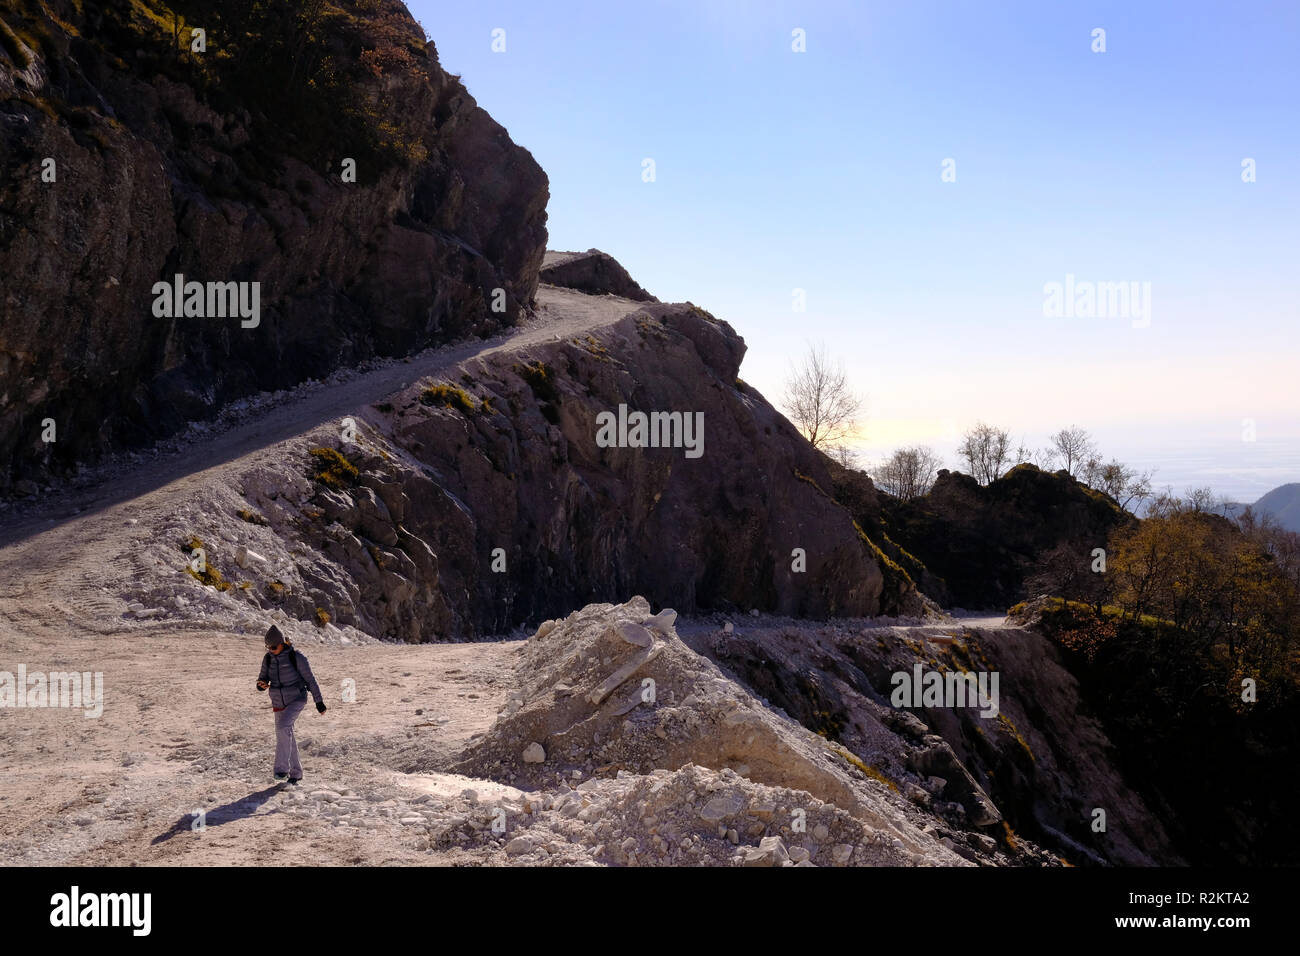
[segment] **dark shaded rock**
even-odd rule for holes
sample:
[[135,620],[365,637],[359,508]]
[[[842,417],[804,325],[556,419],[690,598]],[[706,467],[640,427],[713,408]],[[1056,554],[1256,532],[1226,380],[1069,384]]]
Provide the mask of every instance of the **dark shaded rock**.
[[[689,305],[654,304],[582,339],[486,355],[451,380],[466,390],[464,402],[424,404],[422,382],[365,411],[366,433],[383,437],[386,447],[338,446],[360,470],[359,485],[342,494],[318,487],[302,514],[286,515],[259,498],[249,500],[286,539],[305,536],[311,548],[334,548],[331,536],[352,531],[383,572],[412,578],[410,590],[369,573],[354,548],[338,557],[361,592],[339,585],[332,598],[335,607],[351,607],[370,633],[409,640],[443,640],[506,632],[520,623],[562,615],[576,606],[639,594],[685,613],[701,609],[756,609],[798,616],[868,615],[912,610],[916,592],[888,592],[874,553],[857,532],[850,516],[821,490],[830,481],[816,453],[789,423],[753,390],[739,388],[734,377],[745,344],[730,326]],[[620,404],[632,411],[703,414],[702,455],[688,458],[684,447],[601,447],[596,440],[600,413],[617,414]],[[806,570],[794,570],[793,550],[804,549]]]
[[[916,803],[929,802],[957,828],[972,832],[984,827],[987,837],[1005,838],[1007,824],[1022,845],[1031,840],[1078,865],[1184,865],[1185,847],[1172,838],[1164,803],[1135,787],[1135,775],[1115,760],[1115,744],[1051,640],[1033,628],[975,629],[938,627],[854,630],[840,622],[794,626],[745,625],[743,637],[702,628],[683,636],[690,647],[714,660],[725,673],[802,724],[855,755],[872,776],[889,781]],[[927,670],[999,673],[999,715],[986,717],[978,707],[919,706],[910,710],[893,707],[894,673],[912,673],[917,663]],[[1111,822],[1106,834],[1091,831],[1092,810],[1104,807]],[[1014,851],[1020,864],[1055,865],[1055,855],[1035,862]]]
[[[509,409],[511,415],[414,409],[393,421],[393,439],[428,465],[441,487],[438,494],[406,493],[414,505],[405,525],[435,548],[448,589],[473,594],[473,630],[499,631],[519,620],[537,620],[592,601],[621,600],[633,592],[684,612],[700,608],[751,607],[797,615],[877,613],[883,600],[881,572],[858,538],[849,517],[819,489],[828,480],[815,454],[787,421],[756,394],[737,390],[734,374],[745,346],[729,325],[691,307],[655,305],[597,333],[597,352],[570,342],[536,349],[525,363],[508,357],[479,363],[471,379],[492,408]],[[632,410],[703,414],[703,455],[689,459],[684,448],[599,447],[595,441],[601,412],[616,414],[621,404]],[[491,572],[491,551],[504,549],[508,573]],[[792,572],[792,549],[806,549],[807,571]]]
[[828,460],[837,499],[848,508],[873,540],[914,579],[922,592],[945,606],[1004,609],[1027,597],[1028,580],[1051,552],[1065,551],[1085,563],[1093,548],[1104,547],[1112,531],[1134,519],[1109,496],[1089,488],[1063,472],[1048,473],[1028,464],[1021,464],[985,487],[964,473],[941,470],[929,494],[907,502],[878,491],[865,474],[841,468]]
[[[254,35],[231,32],[244,4],[202,9],[210,53],[178,55],[174,38],[130,3],[75,4],[69,0],[17,0],[2,11],[6,28],[31,43],[0,47],[0,440],[0,489],[19,477],[58,472],[111,448],[144,444],[251,392],[279,389],[371,357],[404,354],[465,335],[487,335],[515,323],[532,304],[545,245],[547,179],[540,168],[441,66],[418,25],[396,0],[336,3],[312,34],[332,63],[328,96],[304,83],[255,82],[258,70],[237,62],[262,56],[259,68],[274,70],[282,58],[264,43],[280,21],[261,23]],[[259,282],[260,323],[245,329],[237,318],[157,317],[152,286],[178,274],[199,282]],[[45,417],[57,422],[57,442],[40,441]],[[343,159],[357,160],[357,182],[342,181]],[[56,181],[41,181],[46,159],[55,160]]]
[[635,301],[660,301],[639,286],[617,260],[598,249],[590,249],[585,252],[572,252],[546,251],[540,274],[541,281],[554,285],[570,288],[591,294],[610,294]]
[[882,501],[892,501],[888,495],[878,490],[869,476],[864,472],[844,467],[829,456],[823,454],[822,459],[831,477],[834,496],[852,515],[866,536],[897,568],[891,575],[896,578],[904,578],[906,583],[912,583],[926,596],[941,605],[950,604],[950,593],[945,581],[933,572],[917,557],[891,535],[891,524],[882,506]]
[[954,753],[950,745],[941,737],[931,734],[924,736],[921,742],[923,746],[911,755],[910,768],[924,777],[934,776],[941,777],[948,783],[945,792],[958,799],[968,819],[974,826],[987,826],[1001,821],[1001,816],[991,801]]

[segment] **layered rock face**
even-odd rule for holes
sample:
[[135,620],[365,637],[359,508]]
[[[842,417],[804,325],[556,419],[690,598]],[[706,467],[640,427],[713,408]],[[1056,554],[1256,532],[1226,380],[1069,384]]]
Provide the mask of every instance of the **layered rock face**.
[[[169,540],[195,533],[208,544],[208,560],[226,572],[240,546],[268,556],[277,570],[231,596],[308,621],[322,608],[332,621],[375,636],[419,642],[505,632],[522,622],[555,616],[577,605],[639,593],[681,609],[754,609],[809,616],[909,613],[920,608],[915,590],[890,587],[848,513],[820,490],[830,482],[816,454],[779,413],[735,379],[744,343],[727,324],[692,306],[652,304],[592,333],[528,350],[497,352],[462,367],[442,381],[418,383],[358,414],[355,441],[343,441],[332,425],[280,448],[276,465],[254,470],[215,507],[225,513],[168,533]],[[698,458],[686,447],[601,446],[601,421],[618,414],[640,412],[674,412],[703,421]],[[230,519],[240,511],[266,525]]]
[[[872,614],[896,609],[913,595],[886,591],[881,572],[844,511],[821,492],[828,480],[815,453],[779,413],[735,378],[745,346],[729,325],[692,306],[651,305],[592,336],[536,350],[529,358],[485,362],[470,371],[473,412],[453,407],[427,409],[418,389],[401,396],[390,427],[393,440],[425,466],[416,482],[432,480],[441,493],[412,489],[407,495],[418,504],[406,527],[436,537],[432,543],[455,582],[447,590],[474,593],[472,629],[499,630],[515,621],[549,616],[585,602],[640,591],[652,601],[682,608],[755,608],[799,615]],[[698,458],[686,447],[631,447],[601,447],[602,422],[624,414],[678,412],[700,428]],[[492,551],[503,550],[508,571],[491,571]]]
[[[545,244],[547,179],[539,167],[438,63],[436,53],[400,2],[335,2],[309,15],[289,3],[247,25],[238,18],[245,5],[74,3],[70,0],[19,0],[0,14],[0,462],[0,485],[58,470],[107,448],[148,441],[249,392],[279,388],[376,355],[401,355],[437,342],[511,326],[532,303]],[[154,284],[179,275],[199,283],[259,283],[257,324],[237,316],[158,315]],[[47,418],[55,423],[56,441],[42,440]],[[203,51],[190,30],[205,27]]]
[[[685,637],[689,645],[718,663],[727,675],[813,731],[861,756],[919,805],[930,809],[955,830],[990,835],[1012,848],[1025,838],[1077,864],[1140,866],[1183,864],[1158,811],[1130,786],[1114,759],[1115,747],[1052,642],[1032,628],[1007,627],[987,630],[953,625],[871,630],[833,623],[782,628],[763,620],[730,634],[702,630]],[[976,706],[922,705],[921,700],[894,707],[895,674],[912,674],[918,666],[926,673],[999,675],[996,714]],[[1105,812],[1108,827],[1100,832],[1093,829],[1098,807]]]
[[636,283],[620,263],[609,255],[596,249],[590,249],[585,252],[546,251],[541,272],[541,281],[590,294],[608,294],[636,301],[660,301]]

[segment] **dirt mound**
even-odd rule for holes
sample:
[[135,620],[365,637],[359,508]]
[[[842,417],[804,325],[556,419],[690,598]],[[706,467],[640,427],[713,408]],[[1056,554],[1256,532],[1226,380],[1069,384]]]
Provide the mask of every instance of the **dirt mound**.
[[[454,771],[533,789],[590,775],[649,775],[695,765],[723,774],[740,789],[717,799],[708,797],[699,811],[713,827],[746,811],[759,796],[747,789],[759,784],[806,792],[803,803],[786,801],[787,816],[779,817],[775,805],[760,831],[745,823],[746,838],[797,834],[795,810],[802,809],[805,822],[811,800],[833,805],[863,828],[848,857],[872,864],[957,864],[962,861],[919,825],[920,815],[887,783],[813,733],[762,704],[680,640],[674,627],[676,612],[666,609],[654,616],[644,598],[637,597],[622,605],[592,604],[561,621],[546,621],[520,653],[516,675],[520,686],[486,735],[469,746]],[[697,799],[679,805],[678,812],[691,815]]]
[[[606,865],[823,866],[906,864],[939,860],[917,859],[903,849],[898,839],[874,829],[842,809],[794,789],[763,786],[726,769],[718,771],[690,764],[676,770],[658,769],[645,776],[621,772],[613,779],[590,778],[577,785],[523,799],[524,818],[496,840],[503,861],[525,864],[586,862]],[[495,810],[484,807],[473,820],[465,816],[459,828],[448,828],[430,839],[430,849],[470,842],[460,836],[491,825]]]

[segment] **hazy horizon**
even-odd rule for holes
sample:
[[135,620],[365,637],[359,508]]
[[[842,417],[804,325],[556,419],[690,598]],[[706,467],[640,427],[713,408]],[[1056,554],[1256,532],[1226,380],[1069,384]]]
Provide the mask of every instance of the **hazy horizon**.
[[[1167,428],[1156,442],[1143,436],[1144,428],[1125,429],[1121,426],[1091,432],[1105,458],[1114,457],[1137,469],[1152,472],[1152,486],[1156,491],[1171,490],[1179,495],[1192,488],[1207,487],[1237,503],[1250,504],[1280,485],[1300,481],[1300,442],[1293,438],[1258,439],[1252,444],[1226,433],[1190,430],[1182,433]],[[923,437],[929,433],[921,429],[916,443],[930,446],[943,460],[942,468],[966,470],[957,452],[959,437]],[[904,443],[866,440],[853,447],[863,457],[862,468],[878,461]],[[1015,447],[1023,439],[1026,446],[1037,450],[1048,445],[1048,432],[1018,432],[1005,422]]]

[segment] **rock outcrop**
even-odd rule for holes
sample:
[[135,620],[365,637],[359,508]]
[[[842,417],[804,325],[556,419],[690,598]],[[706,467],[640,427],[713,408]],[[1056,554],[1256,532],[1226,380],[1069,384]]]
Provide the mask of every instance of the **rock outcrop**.
[[650,302],[660,301],[637,284],[619,262],[607,254],[596,249],[590,249],[585,252],[546,251],[540,275],[541,281],[590,294],[609,294],[635,301]]
[[[438,62],[435,49],[400,2],[340,0],[317,13],[241,22],[243,5],[151,4],[21,0],[5,6],[0,23],[0,457],[0,486],[61,471],[108,448],[142,443],[210,414],[235,396],[284,387],[375,355],[399,355],[463,335],[488,334],[516,322],[534,298],[546,239],[547,176]],[[258,319],[157,315],[154,284],[185,281],[259,284]],[[206,30],[202,51],[189,29],[200,24]]]
[[[330,426],[282,447],[281,463],[252,470],[214,507],[223,512],[189,530],[177,527],[168,539],[199,534],[219,569],[242,547],[281,558],[292,550],[301,556],[278,563],[277,591],[257,568],[244,599],[307,620],[321,607],[337,625],[352,625],[373,636],[419,642],[500,633],[593,600],[614,600],[636,591],[681,609],[760,610],[802,616],[864,615],[918,611],[915,589],[890,589],[875,555],[847,513],[820,490],[830,482],[815,452],[780,414],[735,377],[745,346],[730,326],[689,305],[649,304],[639,311],[630,301],[625,319],[573,339],[476,360],[440,381],[421,381],[358,415],[355,441],[347,442]],[[635,411],[676,413],[703,421],[699,458],[683,447],[602,447],[600,417]],[[235,512],[253,514],[261,524],[229,521]]]
[[[1033,629],[1013,627],[985,630],[960,626],[861,628],[848,623],[780,626],[761,620],[730,634],[711,629],[685,634],[686,643],[715,661],[726,675],[835,745],[867,762],[921,806],[928,808],[971,843],[982,834],[1014,847],[1025,838],[1077,865],[1169,866],[1183,862],[1158,813],[1128,784],[1114,759],[1115,748],[1050,639]],[[948,674],[998,673],[997,713],[985,715],[975,706],[893,706],[894,674],[911,674],[917,668]],[[1097,809],[1104,811],[1105,830],[1094,830]]]
[[1134,519],[1109,496],[1089,488],[1064,472],[1045,472],[1030,464],[1021,464],[985,487],[964,473],[941,470],[929,494],[907,502],[877,491],[867,476],[829,463],[836,498],[848,508],[866,531],[914,579],[922,592],[944,606],[1005,609],[1029,596],[1026,589],[1034,573],[1054,551],[1073,555],[1085,570],[1093,548],[1104,547],[1111,532]]

